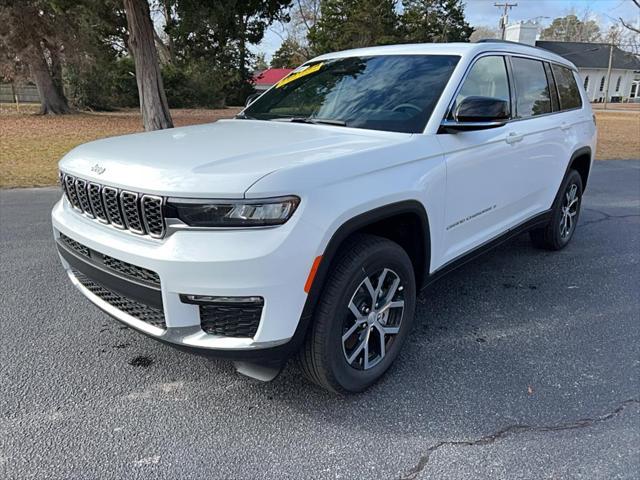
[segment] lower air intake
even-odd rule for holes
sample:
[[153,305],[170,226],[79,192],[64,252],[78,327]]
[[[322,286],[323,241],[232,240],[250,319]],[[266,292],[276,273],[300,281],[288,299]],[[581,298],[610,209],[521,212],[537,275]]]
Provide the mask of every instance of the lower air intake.
[[115,308],[129,315],[153,326],[162,329],[166,329],[165,317],[162,310],[142,303],[112,291],[99,284],[80,272],[74,270],[73,273],[77,280],[92,293]]
[[226,305],[199,305],[200,312],[201,326],[203,331],[209,334],[230,337],[246,337],[250,338],[255,336],[260,322],[263,306],[262,304],[245,304],[237,305],[230,304]]

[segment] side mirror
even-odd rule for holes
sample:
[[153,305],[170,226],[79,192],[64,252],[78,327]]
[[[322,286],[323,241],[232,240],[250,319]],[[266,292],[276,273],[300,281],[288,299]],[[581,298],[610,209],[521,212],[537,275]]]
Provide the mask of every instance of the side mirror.
[[248,96],[245,102],[245,107],[247,107],[251,104],[261,96],[263,92],[258,92],[260,93],[255,93]]
[[491,97],[471,96],[464,99],[455,109],[453,113],[454,120],[444,120],[441,126],[444,130],[454,133],[458,131],[480,130],[499,127],[504,125],[509,118],[509,103],[503,100]]

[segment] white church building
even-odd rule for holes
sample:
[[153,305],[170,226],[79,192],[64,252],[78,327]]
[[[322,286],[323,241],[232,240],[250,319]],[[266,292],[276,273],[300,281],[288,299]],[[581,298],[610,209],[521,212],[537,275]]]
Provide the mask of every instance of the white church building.
[[[537,40],[539,25],[533,22],[520,22],[506,26],[505,35],[505,40],[532,45],[551,51],[565,58],[575,64],[578,69],[588,96],[592,102],[603,102],[607,89],[607,72],[609,63],[610,51],[610,44],[598,43],[543,41]],[[611,78],[608,90],[610,102],[640,102],[640,58],[615,46],[613,48]]]

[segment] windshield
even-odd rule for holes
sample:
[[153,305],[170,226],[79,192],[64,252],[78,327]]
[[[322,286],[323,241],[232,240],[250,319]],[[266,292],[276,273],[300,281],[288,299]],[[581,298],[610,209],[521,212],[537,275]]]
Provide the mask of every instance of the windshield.
[[244,110],[240,117],[262,120],[297,121],[312,123],[324,123],[358,128],[411,133],[422,132],[458,60],[459,56],[437,55],[386,55],[384,56],[356,57],[333,59],[307,64],[295,70]]

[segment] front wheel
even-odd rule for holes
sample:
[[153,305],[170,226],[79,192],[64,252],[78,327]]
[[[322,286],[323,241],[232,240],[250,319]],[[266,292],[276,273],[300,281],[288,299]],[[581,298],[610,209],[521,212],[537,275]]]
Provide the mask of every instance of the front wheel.
[[565,247],[571,239],[575,231],[579,217],[583,188],[581,176],[576,170],[570,170],[563,182],[559,191],[559,195],[554,202],[552,209],[552,217],[549,224],[544,227],[532,230],[529,236],[536,247],[551,250],[559,250]]
[[416,289],[414,271],[408,255],[398,244],[386,239],[370,235],[356,235],[350,239],[340,252],[315,312],[313,326],[299,355],[299,363],[306,377],[323,387],[339,393],[360,392],[378,380],[395,360],[408,334],[414,317],[416,301]]

